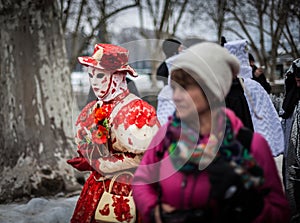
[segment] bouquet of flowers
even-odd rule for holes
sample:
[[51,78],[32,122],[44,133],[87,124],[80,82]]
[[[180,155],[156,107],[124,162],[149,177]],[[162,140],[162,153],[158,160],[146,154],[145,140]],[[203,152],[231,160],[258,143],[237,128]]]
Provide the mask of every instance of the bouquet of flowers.
[[101,106],[97,103],[94,107],[94,101],[87,106],[85,108],[81,113],[77,120],[76,125],[78,128],[76,139],[79,151],[84,157],[88,159],[91,165],[93,160],[97,160],[100,156],[104,156],[108,155],[107,142],[109,138],[110,126],[109,121],[109,117],[114,105],[108,104]]

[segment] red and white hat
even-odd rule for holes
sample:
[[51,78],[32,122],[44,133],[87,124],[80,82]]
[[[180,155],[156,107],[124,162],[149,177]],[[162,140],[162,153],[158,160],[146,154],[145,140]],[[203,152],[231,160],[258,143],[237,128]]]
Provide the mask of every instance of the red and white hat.
[[86,56],[78,57],[78,61],[83,65],[106,70],[111,71],[111,73],[120,72],[127,72],[131,75],[136,77],[137,76],[138,76],[134,69],[127,65],[128,61],[129,51],[126,49],[122,47],[110,44],[104,44],[100,43],[102,44],[96,44],[94,48],[94,51],[92,56]]

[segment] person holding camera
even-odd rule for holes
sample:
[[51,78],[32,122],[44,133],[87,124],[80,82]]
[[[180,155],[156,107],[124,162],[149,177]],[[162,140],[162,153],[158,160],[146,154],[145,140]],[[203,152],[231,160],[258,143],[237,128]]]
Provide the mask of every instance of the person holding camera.
[[232,111],[224,107],[224,99],[230,88],[233,76],[239,72],[239,60],[218,44],[207,42],[203,42],[189,48],[177,57],[171,69],[171,84],[173,91],[173,99],[176,106],[176,111],[167,124],[163,125],[154,137],[144,155],[140,164],[135,172],[132,184],[133,190],[133,197],[144,222],[192,223],[211,222],[223,223],[268,222],[289,222],[289,208],[269,145],[262,136],[247,129]]

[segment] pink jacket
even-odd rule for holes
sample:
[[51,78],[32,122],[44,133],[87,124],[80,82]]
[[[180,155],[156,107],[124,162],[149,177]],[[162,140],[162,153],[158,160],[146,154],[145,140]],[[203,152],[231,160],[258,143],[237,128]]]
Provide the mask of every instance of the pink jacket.
[[[196,208],[203,208],[207,204],[209,193],[211,186],[209,180],[207,170],[200,172],[197,176],[191,175],[185,175],[180,172],[176,172],[172,165],[166,152],[159,165],[159,159],[156,154],[157,151],[161,151],[162,146],[168,124],[161,127],[161,128],[153,139],[140,164],[135,173],[133,185],[133,194],[137,207],[145,222],[150,222],[150,216],[151,210],[157,205],[157,198],[156,183],[159,175],[163,195],[162,202],[167,203],[179,209],[191,207]],[[273,157],[268,144],[264,138],[257,133],[254,133],[251,145],[251,152],[264,171],[265,177],[265,182],[262,188],[271,188],[270,193],[265,197],[264,208],[261,214],[256,218],[254,222],[267,223],[265,222],[279,223],[288,222],[290,217],[289,206],[284,194],[282,186]],[[225,109],[226,113],[231,121],[235,134],[243,125],[232,111]],[[180,187],[185,179],[186,183],[185,188]]]

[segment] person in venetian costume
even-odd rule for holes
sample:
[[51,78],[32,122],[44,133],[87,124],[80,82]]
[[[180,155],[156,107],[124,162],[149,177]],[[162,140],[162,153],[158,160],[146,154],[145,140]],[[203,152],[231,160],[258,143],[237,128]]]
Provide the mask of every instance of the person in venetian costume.
[[260,133],[266,139],[270,146],[272,153],[274,157],[278,156],[283,153],[284,149],[284,138],[283,131],[280,120],[279,116],[268,94],[262,86],[257,82],[251,79],[252,77],[252,69],[249,63],[249,59],[248,44],[247,40],[239,40],[235,41],[231,41],[224,44],[224,46],[230,53],[234,55],[238,58],[240,63],[241,69],[238,75],[241,81],[244,90],[244,94],[246,98],[252,120],[254,131]]
[[[73,223],[85,223],[96,222],[95,217],[95,212],[98,203],[105,189],[108,188],[112,177],[118,172],[126,170],[133,172],[138,165],[149,143],[153,136],[157,131],[160,125],[157,119],[155,109],[149,104],[128,91],[126,81],[126,74],[137,76],[137,73],[127,64],[128,60],[128,50],[122,47],[110,44],[96,44],[92,56],[88,56],[78,57],[79,63],[87,67],[91,86],[98,99],[91,102],[84,107],[80,114],[76,123],[77,131],[75,139],[76,139],[78,156],[68,160],[68,163],[80,171],[91,171],[90,175],[86,181],[76,205],[71,221]],[[113,193],[120,195],[127,195],[131,189],[130,182],[131,178],[128,174],[120,177],[113,187]],[[122,203],[118,203],[120,212],[116,214],[121,221],[130,221],[133,216],[127,215],[126,200]]]
[[207,222],[214,223],[251,222],[262,223],[269,222],[276,223],[289,222],[289,209],[275,164],[268,143],[261,135],[243,127],[242,123],[233,112],[225,107],[225,97],[229,90],[232,82],[232,77],[239,73],[239,61],[224,48],[215,43],[203,42],[187,49],[176,58],[171,69],[171,84],[173,91],[173,100],[176,106],[176,112],[159,130],[146,151],[133,179],[133,194],[137,207],[146,223],[174,222],[179,223]]

